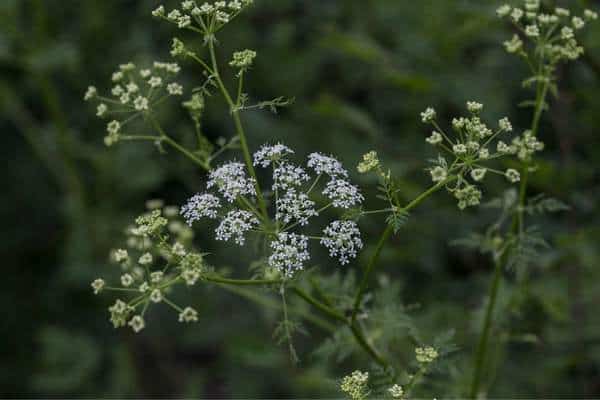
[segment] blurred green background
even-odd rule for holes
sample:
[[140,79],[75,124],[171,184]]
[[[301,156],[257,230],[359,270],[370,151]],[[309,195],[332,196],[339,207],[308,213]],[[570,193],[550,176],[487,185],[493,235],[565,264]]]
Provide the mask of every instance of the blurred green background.
[[[108,250],[117,244],[123,227],[144,209],[146,199],[159,198],[178,205],[201,187],[202,175],[176,153],[159,154],[153,146],[127,143],[108,149],[103,146],[104,124],[81,98],[89,83],[106,89],[112,72],[119,63],[167,60],[171,37],[182,34],[149,16],[156,0],[1,0],[0,5],[0,129],[6,141],[0,149],[3,166],[1,257],[4,272],[0,294],[0,396],[84,396],[319,397],[336,395],[336,378],[370,365],[360,352],[340,362],[326,351],[315,352],[328,333],[308,324],[310,335],[296,338],[302,363],[292,366],[284,347],[271,340],[278,310],[258,306],[245,295],[200,285],[188,297],[201,314],[199,324],[182,327],[171,313],[156,311],[143,334],[111,329],[106,309],[111,299],[93,296],[88,283],[108,269]],[[426,160],[436,156],[423,140],[427,132],[417,114],[431,104],[446,121],[461,113],[467,99],[485,103],[485,115],[491,122],[507,114],[518,129],[528,126],[529,111],[515,106],[530,95],[520,86],[526,72],[520,61],[505,54],[500,43],[512,33],[495,16],[495,0],[257,0],[249,12],[228,26],[219,39],[223,63],[233,51],[245,48],[257,49],[258,59],[247,80],[252,99],[295,96],[295,104],[276,115],[261,110],[243,115],[253,148],[266,141],[282,140],[303,155],[313,150],[336,154],[351,170],[364,152],[374,149],[402,180],[404,198],[411,198],[427,185]],[[581,37],[587,51],[585,58],[560,70],[560,96],[543,119],[541,137],[547,146],[531,185],[532,193],[544,192],[571,204],[572,211],[534,220],[555,247],[527,271],[525,283],[509,270],[503,287],[492,354],[497,368],[492,369],[490,397],[600,397],[600,270],[599,266],[600,124],[600,27],[597,23]],[[383,253],[379,283],[396,282],[402,289],[389,296],[391,302],[410,305],[411,317],[428,338],[455,328],[457,349],[442,372],[433,374],[425,394],[440,398],[461,395],[468,383],[482,305],[492,268],[486,257],[448,245],[451,240],[484,228],[494,217],[493,211],[482,209],[459,212],[449,195],[440,193],[420,207]],[[232,136],[231,121],[221,99],[210,101],[205,123],[211,139]],[[163,118],[179,139],[192,132],[175,103]],[[372,246],[384,223],[377,219],[363,223],[363,238]],[[485,196],[489,200],[507,187],[501,180],[489,180]],[[575,9],[600,7],[600,1],[559,1]],[[198,68],[185,66],[187,87],[199,84]],[[354,177],[373,199],[375,182],[368,177]],[[244,261],[227,256],[222,260],[243,275]],[[178,7],[178,1],[164,0],[166,8]],[[360,261],[340,271],[359,267]]]

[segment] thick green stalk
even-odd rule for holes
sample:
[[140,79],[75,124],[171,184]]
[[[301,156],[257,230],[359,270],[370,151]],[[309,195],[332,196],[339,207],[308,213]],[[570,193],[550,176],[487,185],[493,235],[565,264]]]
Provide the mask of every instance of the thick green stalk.
[[[483,371],[487,353],[487,349],[493,321],[493,317],[497,294],[500,285],[502,266],[504,262],[504,256],[495,262],[495,271],[489,294],[489,300],[486,312],[475,358],[475,365],[470,393],[471,398],[476,398],[480,388]],[[524,160],[522,168],[518,208],[511,229],[513,233],[521,232],[523,228],[523,216],[528,182],[529,168],[529,163]],[[538,85],[536,92],[536,99],[534,115],[532,121],[531,129],[533,136],[537,136],[539,128],[539,124],[548,91],[549,77],[546,78],[543,83]]]
[[222,81],[219,71],[214,46],[214,37],[208,40],[213,72],[218,85],[231,111],[235,126],[236,132],[240,139],[240,143],[246,166],[250,174],[254,181],[254,185],[258,201],[259,207],[265,218],[268,216],[266,205],[257,177],[253,164],[246,137],[237,106],[233,101],[229,92]]

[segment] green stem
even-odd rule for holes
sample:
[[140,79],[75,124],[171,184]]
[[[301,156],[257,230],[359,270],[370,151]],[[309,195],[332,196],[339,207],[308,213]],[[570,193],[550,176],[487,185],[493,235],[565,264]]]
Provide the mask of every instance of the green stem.
[[[355,299],[351,317],[352,323],[354,324],[360,305],[368,284],[370,275],[375,268],[384,245],[392,234],[393,232],[393,226],[388,225],[380,237],[375,250],[369,261],[357,293]],[[431,187],[418,196],[406,206],[400,209],[407,212],[416,207],[428,197],[448,183],[457,178],[451,177]]]
[[316,308],[324,314],[330,317],[335,320],[339,321],[345,324],[349,321],[341,314],[332,308],[320,302],[301,289],[297,287],[291,287],[295,294]]
[[283,281],[279,280],[257,279],[242,280],[240,279],[232,279],[224,278],[213,276],[204,277],[204,280],[215,283],[229,285],[242,286],[265,285],[279,284]]
[[253,164],[242,123],[236,105],[233,101],[228,91],[222,81],[218,67],[214,46],[214,36],[208,39],[209,44],[209,48],[214,75],[218,85],[231,111],[233,118],[236,132],[240,139],[240,143],[242,150],[246,166],[250,174],[253,179],[260,210],[267,219],[268,215],[266,205],[257,177]]
[[[500,284],[503,258],[495,261],[495,271],[489,294],[489,301],[484,319],[483,326],[475,358],[475,366],[470,394],[472,398],[476,397],[480,389],[481,381],[483,374],[483,370],[486,358],[487,349],[493,321],[493,316],[498,289]],[[519,204],[510,230],[514,233],[523,231],[524,220],[523,216],[528,182],[529,168],[529,163],[525,160],[522,167],[521,180],[519,192]],[[548,91],[549,77],[542,83],[537,85],[536,92],[536,101],[534,114],[532,122],[531,129],[533,136],[537,136],[539,128],[539,124]]]
[[491,331],[493,316],[497,295],[498,289],[500,285],[502,268],[502,264],[499,259],[495,263],[495,268],[494,277],[490,289],[489,298],[484,319],[482,333],[480,337],[475,358],[475,369],[470,394],[470,398],[477,398],[481,382],[488,344],[489,338]]
[[206,171],[210,171],[210,167],[203,161],[197,157],[191,152],[182,146],[166,134],[157,121],[151,116],[152,123],[160,134],[159,140],[166,142],[166,143],[177,150]]

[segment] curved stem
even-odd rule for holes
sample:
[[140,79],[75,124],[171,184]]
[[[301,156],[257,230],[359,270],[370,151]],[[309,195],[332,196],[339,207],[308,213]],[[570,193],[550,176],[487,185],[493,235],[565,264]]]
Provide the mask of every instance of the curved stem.
[[335,320],[339,321],[343,323],[347,323],[349,321],[343,315],[332,308],[320,302],[299,288],[297,287],[292,287],[293,292],[308,303],[315,307],[324,314],[330,317]]
[[[368,285],[369,278],[371,273],[374,269],[379,259],[380,254],[383,247],[393,232],[393,226],[388,224],[388,225],[380,237],[375,250],[369,261],[357,293],[355,299],[351,317],[352,322],[354,323],[365,291]],[[432,194],[457,177],[451,177],[431,187],[422,193],[400,210],[407,212],[419,205],[423,201]]]

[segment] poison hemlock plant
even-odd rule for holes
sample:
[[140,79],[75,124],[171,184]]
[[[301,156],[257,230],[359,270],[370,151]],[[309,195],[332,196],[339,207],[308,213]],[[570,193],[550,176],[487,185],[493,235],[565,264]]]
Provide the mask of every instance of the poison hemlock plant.
[[[192,305],[180,305],[173,299],[180,287],[208,284],[264,288],[280,297],[282,321],[275,331],[281,342],[287,343],[292,360],[298,361],[292,335],[301,328],[287,303],[289,295],[313,308],[335,325],[332,338],[351,341],[353,348],[361,349],[373,362],[372,376],[380,377],[369,386],[369,373],[357,371],[343,379],[339,388],[352,399],[366,399],[370,394],[398,399],[408,398],[439,358],[454,350],[447,337],[434,346],[417,347],[414,374],[402,367],[391,350],[392,334],[373,334],[393,325],[406,326],[415,342],[417,328],[395,300],[367,290],[388,238],[402,229],[412,210],[442,188],[455,198],[459,210],[480,205],[485,181],[496,175],[508,184],[520,184],[519,194],[509,202],[492,200],[502,211],[499,221],[484,235],[474,235],[461,243],[469,243],[493,255],[497,266],[478,354],[471,396],[478,395],[495,297],[502,264],[517,266],[532,256],[532,249],[544,243],[532,229],[524,226],[524,215],[566,209],[560,201],[539,197],[526,200],[527,176],[536,168],[532,157],[544,147],[538,136],[539,121],[549,93],[556,93],[555,73],[558,63],[578,58],[583,51],[574,38],[575,33],[597,14],[586,10],[585,18],[573,17],[563,8],[544,14],[538,1],[526,0],[524,10],[503,5],[497,13],[511,20],[521,33],[505,43],[506,50],[523,58],[533,73],[523,84],[535,88],[536,99],[523,104],[535,108],[531,128],[514,136],[512,123],[505,116],[488,125],[480,115],[484,105],[468,101],[466,116],[456,116],[445,130],[432,107],[421,113],[421,121],[434,129],[425,140],[439,152],[426,170],[433,184],[405,205],[400,199],[401,185],[373,151],[365,153],[357,167],[358,173],[377,175],[379,198],[385,205],[382,209],[364,210],[362,190],[351,182],[349,173],[336,157],[315,151],[300,165],[293,150],[282,143],[266,144],[253,152],[249,147],[242,117],[245,112],[289,106],[292,102],[282,97],[251,104],[243,86],[258,53],[248,49],[233,53],[226,65],[234,70],[234,82],[224,82],[217,52],[217,34],[252,4],[252,0],[236,0],[200,4],[190,0],[169,11],[161,5],[151,15],[180,29],[200,34],[202,45],[197,47],[174,37],[170,54],[179,61],[199,64],[205,79],[189,92],[175,80],[182,67],[177,62],[156,62],[144,68],[126,62],[113,73],[110,95],[104,95],[95,87],[88,87],[84,100],[97,102],[96,115],[107,120],[105,142],[108,147],[127,141],[149,141],[162,150],[166,147],[180,153],[208,175],[206,187],[178,208],[150,202],[147,210],[126,230],[126,242],[110,255],[121,270],[115,284],[99,277],[92,283],[93,293],[110,292],[118,296],[109,308],[112,325],[141,332],[152,319],[147,315],[151,305],[165,304],[174,310],[180,323],[196,322],[199,316]],[[211,249],[197,249],[193,243],[194,229],[213,230],[215,239],[236,247],[248,247],[251,240],[260,251],[252,265],[250,278],[234,278],[214,264]],[[228,104],[236,135],[213,145],[204,134],[203,119],[206,102],[219,94]],[[194,129],[195,148],[187,148],[167,132],[156,111],[175,98],[188,113]],[[386,224],[359,279],[346,266],[354,261],[364,245],[359,226],[362,219],[378,214],[386,214]],[[319,274],[329,266],[311,266],[312,253],[321,246],[339,266],[333,276]],[[521,164],[520,169],[501,167],[506,158]],[[241,151],[227,160],[219,161],[227,152]],[[137,122],[150,134],[139,134]],[[269,180],[259,180],[268,170]],[[501,230],[512,219],[511,229]],[[313,317],[311,321],[323,325],[322,321]]]

